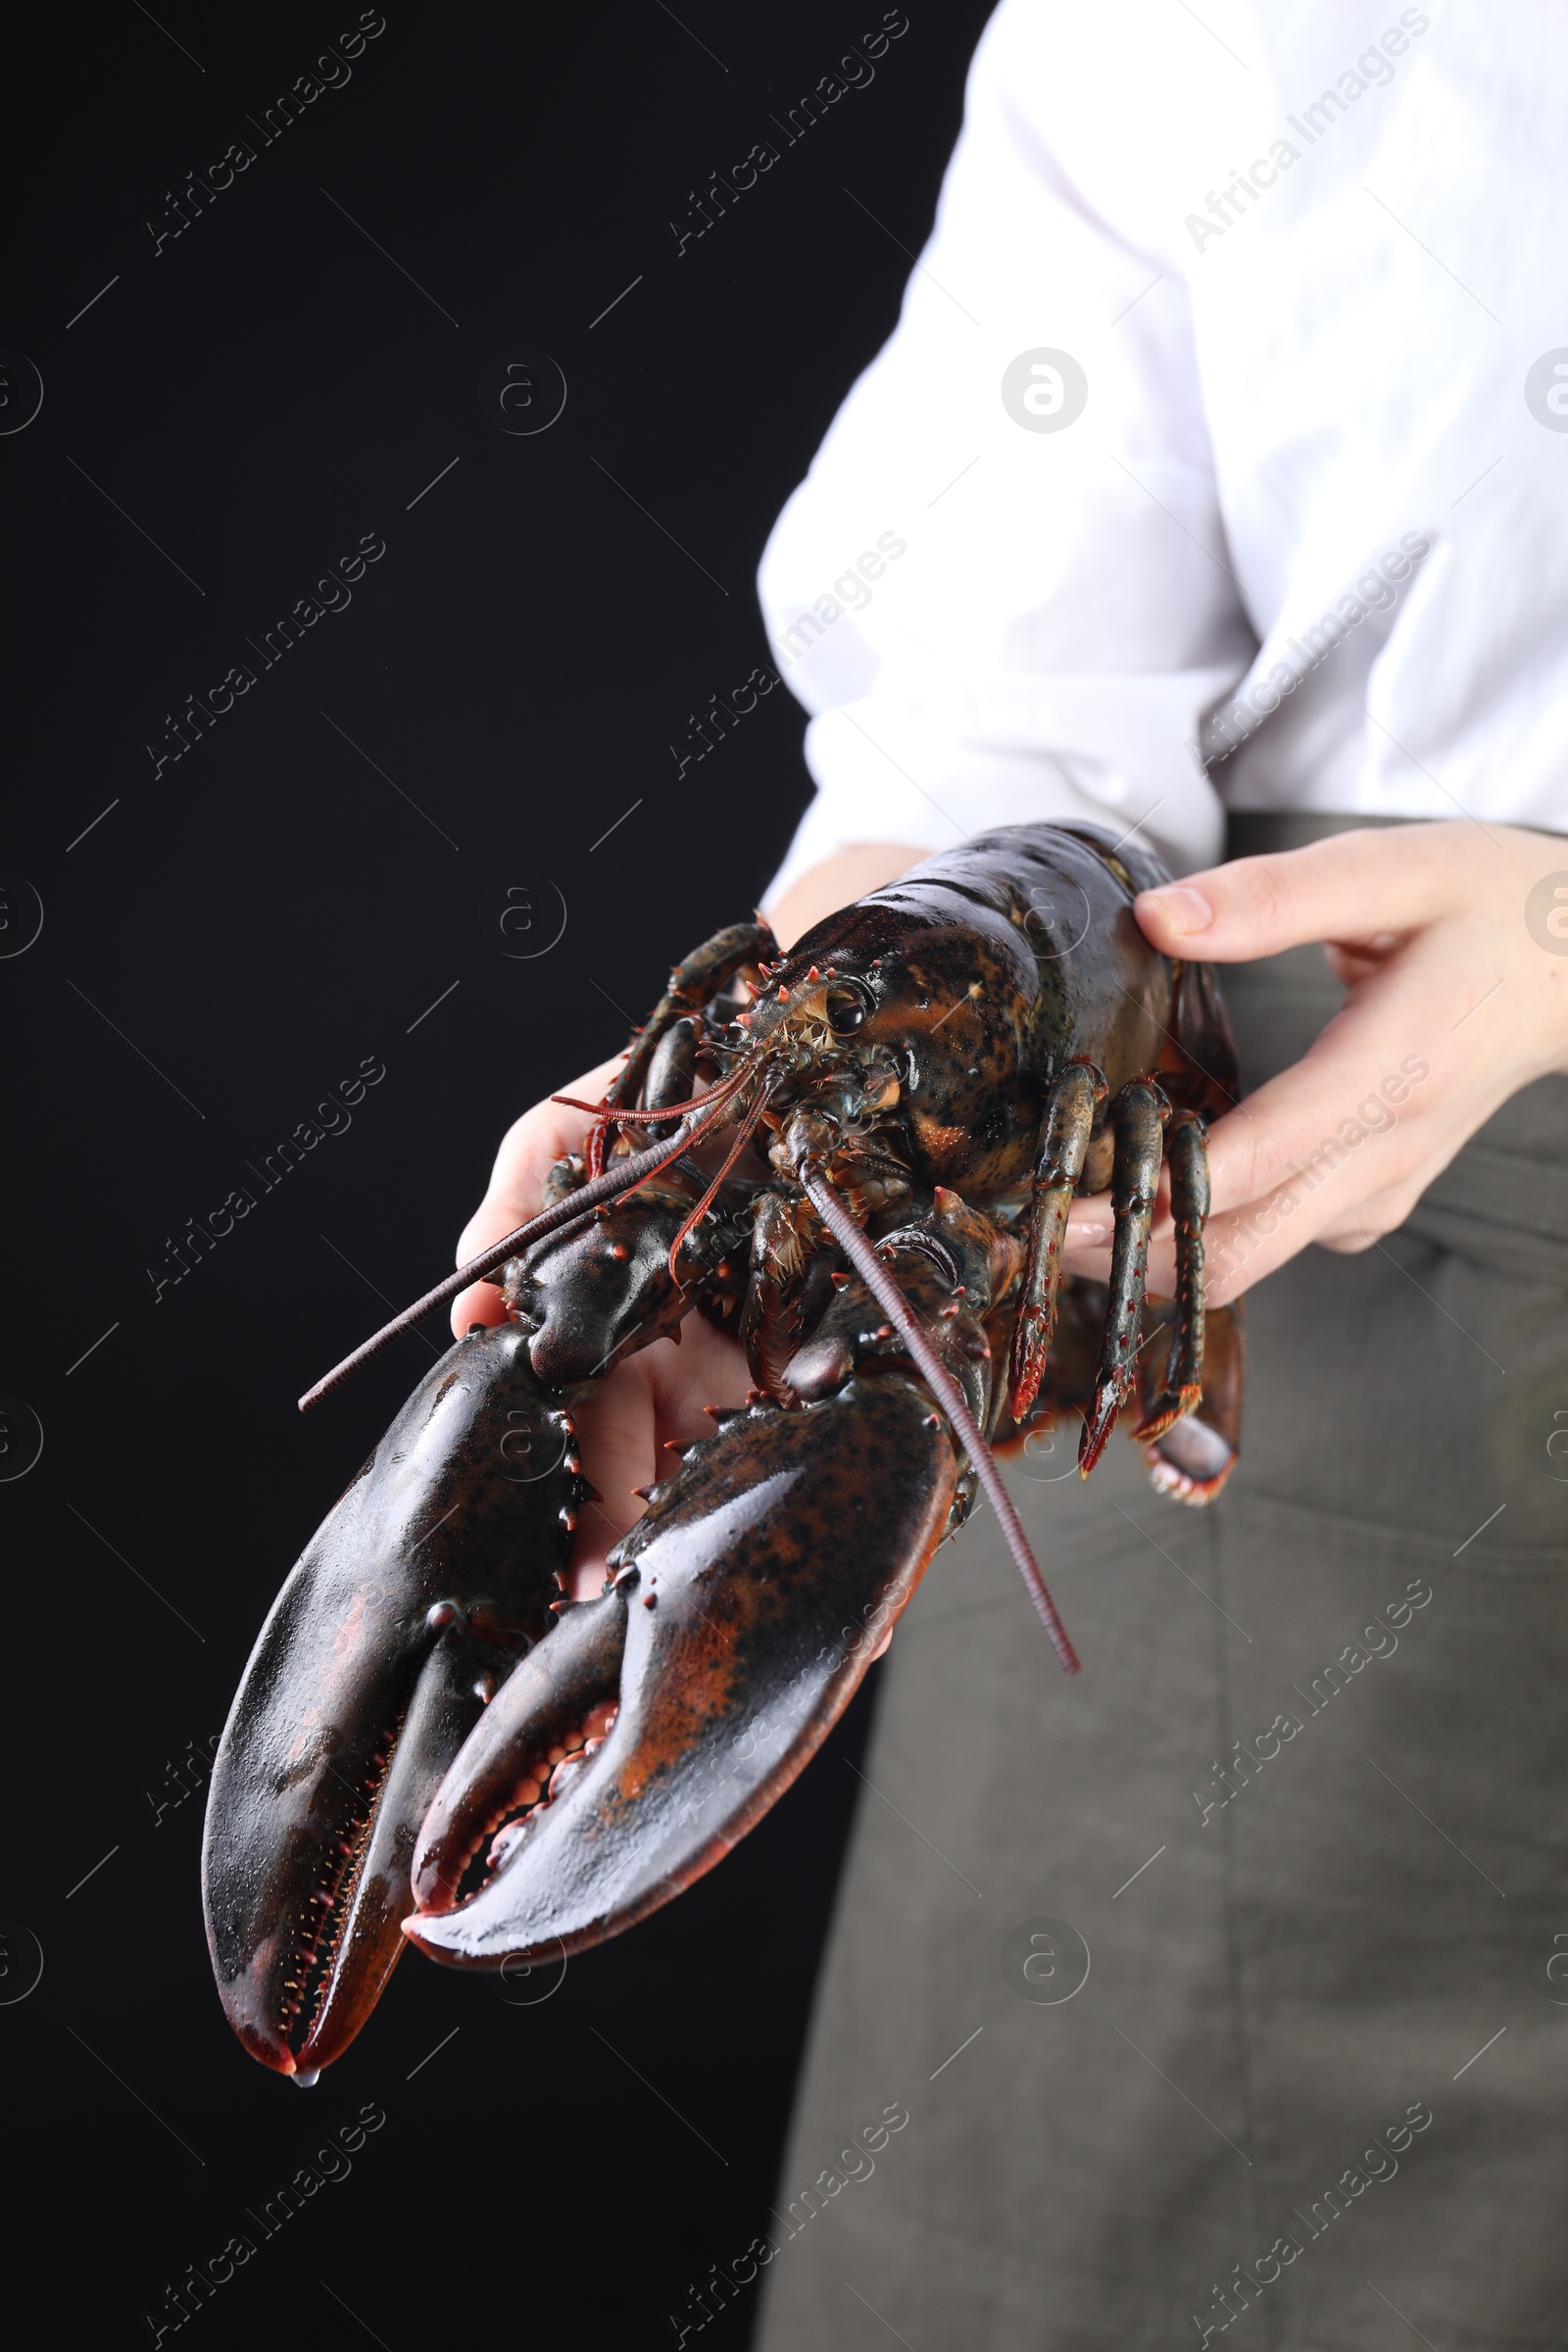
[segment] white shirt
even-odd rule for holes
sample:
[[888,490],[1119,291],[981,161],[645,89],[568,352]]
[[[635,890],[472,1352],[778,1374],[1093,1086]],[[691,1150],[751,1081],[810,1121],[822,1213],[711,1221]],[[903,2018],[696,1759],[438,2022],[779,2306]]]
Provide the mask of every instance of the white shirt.
[[764,551],[759,589],[779,670],[811,713],[806,753],[818,789],[773,890],[841,846],[874,839],[942,847],[989,825],[1058,816],[1134,828],[1181,872],[1219,856],[1225,807],[1483,818],[1568,830],[1568,11],[1544,4],[1236,1],[1126,0],[1112,12],[1048,0],[1003,0],[972,63],[963,129],[895,334],[850,394]]

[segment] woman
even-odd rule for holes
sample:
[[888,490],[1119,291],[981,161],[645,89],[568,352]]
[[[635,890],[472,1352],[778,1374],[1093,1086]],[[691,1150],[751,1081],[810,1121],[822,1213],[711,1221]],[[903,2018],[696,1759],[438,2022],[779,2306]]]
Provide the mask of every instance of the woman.
[[[1152,2347],[1184,2336],[1294,2347],[1555,2342],[1568,2299],[1562,2110],[1568,1930],[1562,1864],[1563,1496],[1568,1471],[1568,720],[1560,665],[1568,602],[1568,349],[1557,349],[1568,32],[1543,12],[1128,8],[1107,21],[1034,0],[1004,0],[974,60],[964,131],[896,335],[850,396],[763,558],[761,596],[780,669],[813,714],[807,751],[819,791],[768,901],[781,939],[971,831],[1053,816],[1135,831],[1186,879],[1137,905],[1157,948],[1222,964],[1250,1096],[1212,1131],[1211,1298],[1250,1298],[1250,1381],[1241,1468],[1206,1514],[1161,1505],[1123,1446],[1081,1490],[1068,1451],[1024,1464],[1013,1488],[1089,1672],[1061,1686],[985,1514],[930,1573],[894,1644],[768,2258],[763,2343]],[[709,1333],[627,1363],[583,1419],[613,1540],[663,1438],[696,1434],[701,1406],[745,1376]],[[512,1129],[460,1256],[520,1222],[581,1120],[546,1104]],[[1103,1280],[1109,1219],[1090,1200],[1073,1210],[1070,1270]],[[853,2135],[894,2105],[909,2119],[871,2158]]]

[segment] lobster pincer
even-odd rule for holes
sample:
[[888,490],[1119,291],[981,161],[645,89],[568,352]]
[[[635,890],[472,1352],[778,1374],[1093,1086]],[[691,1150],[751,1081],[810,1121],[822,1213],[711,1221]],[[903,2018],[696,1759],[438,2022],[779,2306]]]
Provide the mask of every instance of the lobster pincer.
[[415,1835],[439,1781],[492,1693],[520,1656],[550,1629],[576,1513],[586,1496],[570,1415],[534,1375],[523,1326],[473,1331],[433,1367],[313,1541],[281,1591],[256,1643],[214,1763],[203,1855],[204,1903],[219,1992],[235,2033],[258,2059],[285,2074],[315,2074],[353,2039],[398,1957]]
[[[622,1931],[712,1867],[774,1802],[815,1751],[859,1683],[879,1639],[867,1630],[900,1612],[949,1523],[956,1486],[956,1454],[941,1417],[911,1382],[889,1378],[856,1381],[799,1412],[763,1404],[740,1410],[689,1449],[677,1475],[651,1492],[648,1513],[612,1555],[610,1591],[564,1613],[558,1632],[513,1675],[453,1764],[424,1823],[413,1870],[416,1911],[405,1931],[420,1948],[445,1961],[494,1966],[513,1955],[578,1950]],[[568,1728],[575,1746],[550,1767]]]
[[[670,1259],[704,1180],[691,1170],[616,1202],[505,1266],[509,1321],[491,1330],[477,1325],[430,1371],[291,1573],[258,1640],[219,1748],[210,1791],[203,1879],[209,1939],[221,1999],[239,2038],[267,2065],[312,2077],[353,2040],[401,1952],[416,1834],[445,1773],[512,1670],[554,1629],[578,1514],[596,1494],[583,1472],[570,1407],[620,1356],[676,1328],[690,1298]],[[712,1205],[683,1244],[684,1271],[703,1277],[715,1315],[733,1301],[728,1268],[745,1262],[722,1205]]]

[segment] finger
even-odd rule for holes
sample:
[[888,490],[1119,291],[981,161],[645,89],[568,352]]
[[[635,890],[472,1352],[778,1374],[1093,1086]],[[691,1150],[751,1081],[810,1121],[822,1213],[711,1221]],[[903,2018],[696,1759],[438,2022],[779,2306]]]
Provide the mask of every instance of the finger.
[[584,1472],[600,1492],[600,1501],[584,1507],[572,1555],[573,1597],[590,1599],[600,1591],[608,1552],[641,1515],[644,1505],[636,1490],[667,1477],[679,1466],[668,1448],[713,1433],[705,1405],[742,1405],[750,1383],[744,1351],[717,1333],[697,1313],[682,1324],[680,1345],[661,1339],[611,1374],[576,1411]]
[[1300,1178],[1298,1190],[1315,1195],[1330,1174],[1329,1205],[1311,1219],[1314,1231],[1381,1189],[1403,1182],[1424,1162],[1435,1175],[1509,1093],[1509,1076],[1463,1028],[1466,976],[1449,968],[1436,940],[1415,943],[1398,963],[1360,988],[1299,1061],[1272,1079],[1211,1128],[1209,1153],[1214,1207],[1229,1211]]
[[[459,1255],[472,1254],[537,1211],[546,1175],[558,1159],[579,1146],[592,1123],[589,1114],[548,1100],[534,1105],[514,1123],[501,1142],[484,1198],[460,1239]],[[606,1088],[620,1068],[624,1056],[616,1055],[558,1091],[591,1101],[601,1100]]]
[[657,1345],[647,1351],[648,1376],[656,1417],[656,1436],[662,1458],[660,1475],[666,1474],[671,1465],[664,1450],[670,1445],[683,1446],[712,1434],[713,1426],[707,1407],[732,1408],[744,1404],[752,1382],[745,1352],[735,1342],[714,1329],[700,1313],[690,1313],[680,1327],[680,1346]]
[[[461,1265],[525,1222],[540,1206],[545,1179],[555,1162],[579,1147],[591,1123],[589,1115],[548,1101],[534,1105],[514,1123],[502,1140],[484,1198],[459,1237],[455,1262]],[[494,1284],[484,1282],[470,1286],[454,1301],[451,1318],[454,1334],[461,1337],[474,1321],[493,1326],[506,1318],[501,1294]],[[618,1054],[560,1091],[598,1101],[624,1058]]]
[[[1465,976],[1448,970],[1441,947],[1417,942],[1392,966],[1364,986],[1315,1042],[1305,1058],[1271,1080],[1210,1129],[1208,1152],[1212,1203],[1205,1239],[1211,1299],[1218,1305],[1236,1297],[1315,1238],[1353,1247],[1357,1238],[1392,1228],[1416,1196],[1507,1090],[1503,1078],[1480,1089],[1456,1067],[1462,1057],[1446,1038],[1464,1004]],[[1098,1198],[1073,1203],[1066,1265],[1089,1280],[1103,1281],[1108,1269],[1109,1204]],[[1163,1219],[1152,1238],[1149,1280],[1156,1291],[1168,1287],[1169,1228]],[[1425,1038],[1431,1055],[1411,1047]]]
[[1395,933],[1384,933],[1351,945],[1325,943],[1323,953],[1330,971],[1345,987],[1349,988],[1370,977],[1385,964],[1390,954],[1402,944],[1402,936]]
[[[1111,1269],[1110,1221],[1091,1224],[1080,1235],[1070,1216],[1062,1256],[1063,1274],[1087,1282],[1108,1285]],[[1174,1228],[1168,1216],[1152,1228],[1146,1267],[1146,1292],[1150,1298],[1169,1298],[1175,1294]]]
[[[1211,1131],[1210,1150],[1218,1215],[1209,1221],[1210,1253],[1218,1281],[1216,1303],[1237,1295],[1313,1239],[1347,1251],[1365,1247],[1401,1223],[1421,1195],[1510,1091],[1506,1073],[1469,1066],[1475,1058],[1445,1039],[1451,1004],[1431,1019],[1441,979],[1404,970],[1368,988],[1384,1001],[1376,1009],[1358,1001],[1338,1017],[1304,1060],[1275,1079]],[[1399,1047],[1424,1036],[1426,1050],[1400,1053]]]
[[[1228,1214],[1209,1216],[1204,1229],[1205,1301],[1216,1308],[1231,1301],[1301,1249],[1312,1236],[1300,1230],[1266,1200]],[[1174,1234],[1169,1222],[1152,1235],[1146,1274],[1147,1294],[1152,1299],[1175,1296]],[[1074,1247],[1069,1243],[1063,1257],[1064,1272],[1086,1282],[1108,1285],[1112,1263],[1109,1247]]]
[[1206,1303],[1218,1307],[1233,1301],[1312,1243],[1337,1254],[1358,1254],[1377,1246],[1405,1220],[1426,1184],[1439,1171],[1435,1166],[1417,1180],[1378,1190],[1321,1221],[1303,1212],[1300,1190],[1288,1188],[1210,1221],[1205,1232]]
[[1138,896],[1134,911],[1147,938],[1165,954],[1224,962],[1250,959],[1302,944],[1324,941],[1360,941],[1420,927],[1464,898],[1465,860],[1476,856],[1463,827],[1435,824],[1346,832],[1297,852],[1238,859]]
[[611,1372],[574,1411],[584,1474],[599,1493],[599,1499],[583,1505],[571,1553],[570,1581],[575,1599],[595,1598],[602,1587],[607,1553],[640,1517],[644,1505],[635,1491],[663,1475],[665,1466],[657,1455],[655,1408],[649,1379],[649,1359],[666,1343],[661,1343]]
[[[453,1302],[450,1318],[451,1328],[455,1337],[463,1337],[475,1325],[488,1328],[498,1326],[507,1319],[507,1309],[501,1289],[488,1280],[481,1280],[469,1286]],[[500,1232],[492,1238],[502,1238]],[[503,1226],[502,1233],[511,1229]]]
[[1449,1155],[1441,1150],[1396,1181],[1345,1204],[1329,1217],[1314,1237],[1321,1246],[1340,1252],[1352,1252],[1363,1250],[1402,1225],[1415,1208],[1425,1192],[1441,1173]]

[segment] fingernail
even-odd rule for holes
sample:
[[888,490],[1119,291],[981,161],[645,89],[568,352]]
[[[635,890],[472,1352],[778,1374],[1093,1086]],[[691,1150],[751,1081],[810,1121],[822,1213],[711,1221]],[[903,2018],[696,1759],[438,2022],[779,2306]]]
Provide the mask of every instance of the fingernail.
[[1210,926],[1214,918],[1212,906],[1202,893],[1189,884],[1176,884],[1139,895],[1138,907],[1154,915],[1166,931],[1178,937],[1199,933]]

